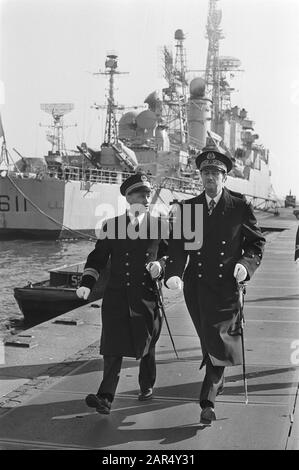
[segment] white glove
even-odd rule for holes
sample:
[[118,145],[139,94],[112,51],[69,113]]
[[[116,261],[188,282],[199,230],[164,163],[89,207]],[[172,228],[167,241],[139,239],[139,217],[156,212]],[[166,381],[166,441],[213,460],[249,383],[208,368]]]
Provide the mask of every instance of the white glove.
[[237,263],[235,267],[234,272],[233,274],[237,281],[240,282],[244,281],[246,279],[247,275],[247,270],[242,264],[238,263]]
[[299,258],[297,258],[296,262],[295,260],[296,268],[299,272]]
[[182,288],[182,280],[177,276],[172,276],[166,281],[166,285],[169,289],[173,290],[177,289],[181,290]]
[[158,278],[161,273],[162,269],[162,268],[159,262],[157,261],[153,261],[155,262],[150,262],[146,267],[147,270],[150,274],[152,279],[154,279]]
[[76,296],[77,294],[78,298],[83,298],[81,299],[87,300],[91,291],[88,287],[86,287],[80,286],[76,291]]

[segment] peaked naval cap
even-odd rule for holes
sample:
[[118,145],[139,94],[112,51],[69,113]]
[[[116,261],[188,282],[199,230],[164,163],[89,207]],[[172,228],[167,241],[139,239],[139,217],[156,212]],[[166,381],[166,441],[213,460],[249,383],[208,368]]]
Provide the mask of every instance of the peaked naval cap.
[[215,147],[204,147],[201,152],[196,158],[196,165],[200,171],[207,167],[213,167],[217,168],[222,171],[229,173],[232,168],[232,162],[230,158],[225,154]]
[[151,191],[152,187],[151,186],[150,180],[148,178],[145,174],[138,174],[140,173],[132,175],[125,180],[120,187],[120,191],[123,196],[127,196],[128,194],[134,190],[146,190]]

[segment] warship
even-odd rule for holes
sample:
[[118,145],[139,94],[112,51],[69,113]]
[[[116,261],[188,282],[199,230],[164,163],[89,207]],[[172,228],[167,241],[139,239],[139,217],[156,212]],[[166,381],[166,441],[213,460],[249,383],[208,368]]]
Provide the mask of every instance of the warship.
[[145,108],[141,111],[137,108],[119,114],[125,109],[117,104],[115,98],[115,77],[123,72],[118,70],[118,56],[113,51],[107,54],[104,71],[96,73],[108,76],[109,86],[104,140],[99,149],[90,148],[85,142],[78,146],[77,150],[67,151],[64,142],[64,115],[73,109],[73,105],[68,103],[42,104],[41,108],[52,115],[53,123],[47,137],[53,146],[44,158],[30,158],[22,156],[16,163],[12,163],[6,144],[3,125],[0,134],[3,138],[0,165],[0,238],[28,237],[33,238],[84,238],[95,239],[104,218],[124,211],[126,201],[120,197],[119,186],[132,173],[143,172],[149,176],[154,188],[152,211],[157,213],[166,212],[173,201],[189,198],[202,191],[200,175],[195,165],[195,157],[202,148],[208,146],[221,148],[233,160],[233,169],[228,177],[226,186],[230,189],[245,194],[255,207],[263,210],[277,211],[277,203],[272,191],[269,164],[269,151],[261,144],[246,110],[230,104],[233,90],[229,81],[232,75],[240,71],[241,62],[237,58],[219,55],[220,42],[223,37],[221,26],[221,11],[218,6],[218,0],[210,0],[206,29],[208,42],[206,66],[203,74],[189,80],[186,62],[185,35],[181,29],[175,30],[175,52],[165,46],[162,53],[165,84],[165,89],[152,91],[145,99]]

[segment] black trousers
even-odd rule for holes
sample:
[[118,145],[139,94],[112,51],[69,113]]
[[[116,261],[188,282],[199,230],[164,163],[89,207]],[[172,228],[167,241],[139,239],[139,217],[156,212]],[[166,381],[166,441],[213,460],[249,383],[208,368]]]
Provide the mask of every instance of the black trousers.
[[207,353],[205,360],[206,370],[200,393],[200,405],[203,409],[208,406],[214,407],[215,400],[218,392],[220,388],[224,385],[224,372],[225,366],[213,366],[208,354]]
[[[123,357],[121,356],[117,356],[103,355],[104,363],[103,378],[98,391],[97,395],[108,398],[112,402],[114,398],[119,380]],[[138,380],[141,392],[153,387],[156,379],[155,345],[149,349],[148,354],[141,358],[139,365],[139,371]]]

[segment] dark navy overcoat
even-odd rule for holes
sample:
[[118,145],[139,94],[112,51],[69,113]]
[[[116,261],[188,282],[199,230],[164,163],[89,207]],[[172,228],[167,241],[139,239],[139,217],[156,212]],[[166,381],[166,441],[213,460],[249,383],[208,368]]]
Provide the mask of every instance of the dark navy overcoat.
[[[258,225],[251,206],[240,194],[236,195],[224,188],[221,198],[212,213],[209,217],[205,192],[196,197],[188,200],[178,207],[182,211],[184,206],[190,205],[191,221],[191,230],[200,229],[199,224],[202,224],[203,233],[202,246],[190,249],[185,243],[190,240],[183,233],[181,238],[169,239],[168,257],[165,269],[165,282],[172,276],[178,276],[184,279],[184,295],[187,307],[200,340],[203,354],[203,363],[208,353],[213,365],[236,365],[242,363],[242,354],[240,334],[239,301],[239,293],[237,283],[233,275],[236,263],[241,263],[246,267],[248,274],[247,280],[249,280],[261,262],[265,240]],[[195,217],[195,210],[201,207],[203,216],[202,221]],[[179,221],[182,231],[189,232],[183,226],[184,215]]]
[[[107,263],[111,261],[110,276],[104,294],[102,304],[102,331],[100,349],[101,354],[106,355],[123,356],[139,358],[147,354],[149,347],[157,341],[161,329],[162,319],[158,307],[155,284],[145,267],[148,263],[164,257],[167,249],[167,242],[161,239],[161,230],[156,231],[158,219],[147,214],[140,226],[135,229],[130,225],[130,219],[127,213],[109,220],[104,224],[102,232],[108,233],[106,237],[97,241],[95,248],[89,255],[84,270],[81,285],[92,288],[100,271],[106,267]],[[131,239],[132,230],[143,234],[135,239]],[[123,227],[130,230],[123,233]],[[154,225],[154,231],[150,231]]]

